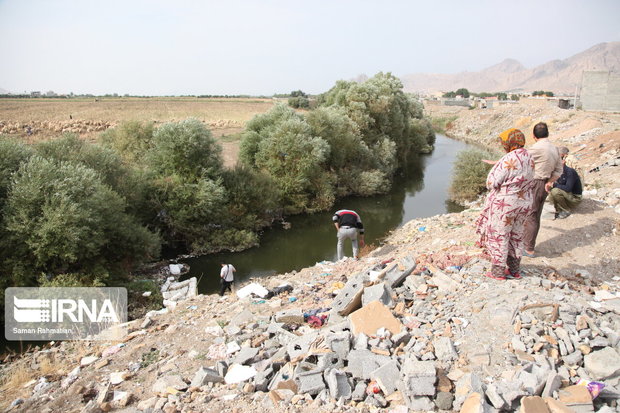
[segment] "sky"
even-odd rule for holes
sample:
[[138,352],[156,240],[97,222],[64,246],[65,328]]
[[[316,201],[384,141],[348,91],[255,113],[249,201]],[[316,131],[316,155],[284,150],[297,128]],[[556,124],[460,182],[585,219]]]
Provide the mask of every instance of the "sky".
[[464,71],[478,71],[512,57],[530,69],[554,59],[566,59],[599,43],[620,40],[620,0],[385,0],[381,1],[351,0],[0,0],[0,88],[16,94],[33,91],[82,94],[179,95],[269,95],[299,90],[312,94],[326,92],[339,80],[350,80],[362,74],[371,76],[381,71],[400,76],[413,73],[456,73]]

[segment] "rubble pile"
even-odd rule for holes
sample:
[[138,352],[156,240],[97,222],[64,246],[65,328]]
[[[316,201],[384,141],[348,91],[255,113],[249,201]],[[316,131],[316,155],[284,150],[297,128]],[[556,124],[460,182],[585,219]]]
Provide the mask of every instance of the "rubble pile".
[[[126,408],[146,412],[200,412],[207,406],[216,410],[230,403],[247,403],[247,409],[289,409],[293,411],[349,411],[353,410],[490,412],[495,411],[544,412],[548,411],[607,412],[620,411],[620,315],[618,279],[601,285],[592,297],[564,280],[552,281],[534,276],[519,280],[497,281],[482,277],[490,263],[472,249],[463,266],[455,265],[449,253],[434,261],[423,255],[389,259],[379,251],[365,260],[318,264],[301,283],[298,274],[290,274],[285,287],[281,283],[268,294],[237,297],[195,296],[177,304],[175,311],[153,312],[147,317],[148,323],[138,319],[127,338],[86,358],[70,373],[56,382],[40,381],[35,384],[32,397],[15,404],[15,409],[31,409],[51,401],[61,404],[69,396],[82,399],[81,412]],[[339,273],[344,268],[359,268],[355,274],[345,278]],[[169,292],[190,287],[188,283]]]

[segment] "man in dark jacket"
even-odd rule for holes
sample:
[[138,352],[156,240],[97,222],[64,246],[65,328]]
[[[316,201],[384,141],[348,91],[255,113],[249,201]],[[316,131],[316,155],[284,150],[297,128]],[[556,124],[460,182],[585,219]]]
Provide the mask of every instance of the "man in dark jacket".
[[561,156],[563,167],[563,172],[559,179],[554,184],[549,195],[555,207],[555,218],[559,219],[563,219],[571,215],[570,210],[580,203],[582,198],[582,186],[580,178],[575,169],[571,168],[566,165],[566,158],[569,152],[568,148],[562,146],[559,150]]

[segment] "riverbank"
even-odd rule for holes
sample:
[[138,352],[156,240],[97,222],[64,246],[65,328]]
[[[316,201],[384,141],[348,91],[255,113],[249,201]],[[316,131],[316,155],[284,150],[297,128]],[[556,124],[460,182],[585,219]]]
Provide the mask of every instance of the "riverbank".
[[[98,408],[140,412],[157,406],[167,412],[276,410],[296,412],[369,411],[405,411],[412,405],[459,410],[466,397],[475,392],[497,409],[518,410],[523,396],[542,393],[551,379],[550,397],[561,400],[559,387],[568,388],[582,378],[596,378],[607,385],[607,393],[589,405],[603,412],[617,409],[618,372],[603,373],[593,367],[591,354],[609,356],[602,363],[612,367],[618,364],[620,320],[617,304],[620,281],[619,217],[620,185],[618,166],[600,166],[619,155],[620,144],[618,115],[550,110],[536,113],[511,107],[513,112],[501,109],[462,111],[447,131],[452,135],[488,144],[499,131],[515,125],[528,132],[536,121],[549,121],[553,143],[568,146],[577,156],[578,167],[585,171],[586,197],[573,215],[563,220],[553,220],[549,210],[544,214],[536,258],[523,258],[524,279],[496,282],[482,276],[489,263],[475,245],[473,226],[480,204],[474,204],[464,212],[413,220],[393,232],[382,246],[358,261],[325,262],[309,268],[257,280],[269,289],[288,283],[293,291],[268,299],[238,298],[234,296],[201,295],[180,304],[174,312],[135,321],[124,343],[65,343],[30,355],[1,368],[10,385],[5,387],[3,406],[22,398],[15,411],[94,411]],[[346,334],[332,316],[321,329],[313,329],[298,315],[339,305],[333,293],[357,275],[395,263],[400,271],[407,271],[409,256],[417,263],[412,275],[407,276],[403,285],[392,288],[390,313],[403,325],[406,335],[391,339],[372,338],[367,342]],[[429,388],[426,395],[408,388],[392,392],[384,380],[378,392],[368,395],[363,390],[372,379],[354,371],[352,350],[391,358],[385,365],[397,363],[396,382],[417,382]],[[331,349],[344,364],[331,366],[346,373],[345,381],[336,373],[305,375]],[[261,373],[238,383],[221,383],[234,365]],[[433,375],[416,375],[407,368],[412,357],[434,364]],[[267,392],[264,385],[278,375],[271,368],[290,369],[292,379]],[[296,340],[317,333],[312,357],[294,350],[307,348]],[[558,307],[552,323],[545,312],[527,310],[534,304]],[[275,325],[282,310],[294,316],[282,325]],[[318,385],[317,396],[300,390],[300,386]],[[75,371],[86,356],[96,357],[96,361]],[[345,335],[349,344],[340,346],[333,339]],[[345,397],[347,384],[353,384],[350,397]],[[406,394],[419,394],[412,402]],[[362,382],[362,392],[354,392]]]

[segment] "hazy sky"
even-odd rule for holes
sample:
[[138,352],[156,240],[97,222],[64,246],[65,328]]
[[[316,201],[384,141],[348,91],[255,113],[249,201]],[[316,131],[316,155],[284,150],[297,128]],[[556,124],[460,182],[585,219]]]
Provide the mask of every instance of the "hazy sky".
[[327,91],[338,79],[351,79],[360,74],[372,75],[380,71],[401,75],[418,72],[451,73],[480,70],[511,57],[530,68],[551,60],[567,58],[598,43],[620,40],[620,0],[428,0],[376,1],[354,0],[218,0],[0,0],[0,88],[16,93],[32,90],[100,94],[110,93],[147,95],[192,94],[263,94],[284,93],[299,89],[312,94]]

